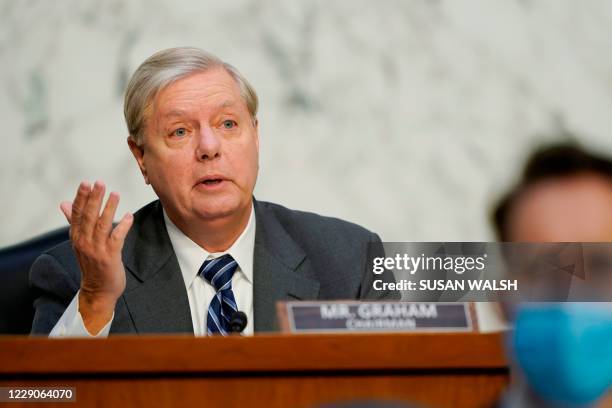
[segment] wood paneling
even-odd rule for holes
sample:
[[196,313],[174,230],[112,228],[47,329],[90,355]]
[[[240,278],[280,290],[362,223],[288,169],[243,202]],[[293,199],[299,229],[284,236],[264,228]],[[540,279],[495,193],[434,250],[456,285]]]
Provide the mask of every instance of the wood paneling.
[[[225,406],[308,407],[331,401],[372,398],[417,402],[430,407],[486,407],[498,398],[508,381],[507,364],[503,351],[501,334],[394,334],[306,335],[294,336],[276,335],[224,338],[194,338],[190,336],[114,337],[105,340],[89,339],[0,338],[0,385],[22,385],[35,386],[64,385],[77,387],[77,406]],[[40,406],[50,407],[54,404],[46,403]],[[30,408],[37,404],[22,404]],[[21,406],[11,402],[12,407]]]

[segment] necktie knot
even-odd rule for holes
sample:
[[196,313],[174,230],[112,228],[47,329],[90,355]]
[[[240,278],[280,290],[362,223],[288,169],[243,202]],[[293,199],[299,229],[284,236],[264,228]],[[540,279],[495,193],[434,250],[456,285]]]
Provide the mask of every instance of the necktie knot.
[[217,258],[205,261],[200,269],[199,274],[214,287],[217,292],[228,289],[231,289],[231,279],[238,266],[238,265],[231,255],[227,254]]

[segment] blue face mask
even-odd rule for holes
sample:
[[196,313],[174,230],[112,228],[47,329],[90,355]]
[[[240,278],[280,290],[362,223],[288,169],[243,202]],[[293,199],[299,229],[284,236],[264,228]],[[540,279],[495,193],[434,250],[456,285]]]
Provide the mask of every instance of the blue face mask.
[[588,406],[601,397],[612,383],[612,308],[606,303],[557,303],[553,304],[526,304],[519,309],[515,321],[515,329],[511,336],[511,349],[530,386],[544,399],[554,404],[565,406]]

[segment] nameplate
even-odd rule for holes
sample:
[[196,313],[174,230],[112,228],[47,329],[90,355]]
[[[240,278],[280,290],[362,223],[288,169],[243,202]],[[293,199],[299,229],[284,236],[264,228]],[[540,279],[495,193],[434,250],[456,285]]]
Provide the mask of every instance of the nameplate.
[[277,309],[281,331],[288,333],[330,333],[353,332],[462,332],[477,331],[476,322],[473,304],[465,303],[452,303],[440,302],[432,303],[410,302],[363,302],[355,301],[335,302],[279,302]]

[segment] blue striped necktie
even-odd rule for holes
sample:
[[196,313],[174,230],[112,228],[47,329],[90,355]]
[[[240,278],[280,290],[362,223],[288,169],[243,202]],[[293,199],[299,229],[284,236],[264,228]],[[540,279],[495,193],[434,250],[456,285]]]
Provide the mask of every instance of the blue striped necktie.
[[211,301],[208,309],[207,320],[207,335],[218,334],[227,335],[230,330],[229,323],[233,313],[238,310],[236,302],[231,286],[231,279],[238,266],[236,262],[231,255],[227,254],[217,258],[205,261],[198,273],[202,277],[212,285],[216,289],[216,294]]

